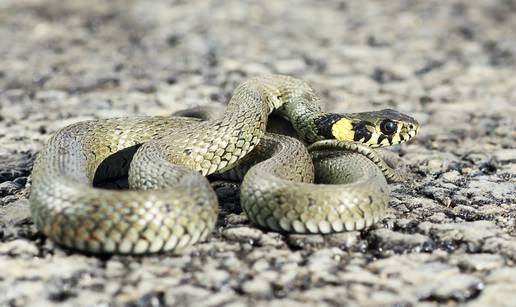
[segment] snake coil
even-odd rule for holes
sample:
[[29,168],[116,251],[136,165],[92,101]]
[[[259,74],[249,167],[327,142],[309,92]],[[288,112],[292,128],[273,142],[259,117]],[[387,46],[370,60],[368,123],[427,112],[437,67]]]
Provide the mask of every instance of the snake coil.
[[[244,177],[241,189],[242,207],[253,223],[277,231],[304,233],[325,233],[361,229],[379,220],[383,215],[388,203],[388,189],[385,177],[396,179],[395,173],[371,147],[387,146],[407,141],[416,135],[419,126],[414,119],[392,110],[347,114],[324,113],[321,109],[318,96],[306,82],[287,76],[267,75],[245,80],[236,89],[221,119],[202,121],[181,117],[152,117],[118,118],[79,122],[57,131],[38,155],[32,174],[33,183],[30,199],[33,220],[42,233],[57,243],[78,250],[95,253],[143,254],[178,250],[206,238],[214,227],[218,211],[216,196],[205,176],[230,169],[237,164],[255,163]],[[266,132],[267,118],[273,112],[288,119],[302,140]],[[128,174],[131,190],[110,190],[93,187],[93,180],[119,177]],[[309,152],[304,143],[312,144]]]

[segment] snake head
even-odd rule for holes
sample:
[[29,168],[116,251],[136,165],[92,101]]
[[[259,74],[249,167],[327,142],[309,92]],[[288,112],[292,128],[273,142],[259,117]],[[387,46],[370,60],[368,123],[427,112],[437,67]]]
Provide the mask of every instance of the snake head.
[[371,147],[382,147],[394,145],[406,142],[417,135],[420,125],[416,120],[409,116],[391,109],[386,109],[378,111],[343,114],[325,114],[323,120],[319,121],[319,130],[325,138],[331,138],[343,141],[361,143]]

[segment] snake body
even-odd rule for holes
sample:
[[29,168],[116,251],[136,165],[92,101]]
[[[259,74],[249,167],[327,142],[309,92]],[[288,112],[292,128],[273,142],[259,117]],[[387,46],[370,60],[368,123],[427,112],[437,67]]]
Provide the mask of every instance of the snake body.
[[[361,229],[380,219],[388,204],[388,188],[384,177],[394,178],[396,174],[377,152],[369,147],[390,145],[407,141],[417,133],[418,125],[412,118],[391,110],[350,114],[325,113],[321,109],[318,96],[306,82],[286,76],[268,75],[246,80],[237,87],[222,118],[204,121],[182,117],[152,117],[120,118],[80,122],[64,128],[55,133],[38,156],[33,169],[30,201],[33,220],[42,233],[57,243],[75,249],[92,253],[140,254],[180,250],[186,246],[205,239],[213,230],[218,212],[216,196],[205,176],[214,173],[222,173],[238,165],[252,165],[243,180],[241,190],[242,207],[253,223],[272,230],[301,233],[325,233]],[[274,112],[288,119],[302,140],[266,132],[268,115]],[[131,190],[110,190],[93,187],[94,180],[117,177],[128,173]],[[327,184],[313,184],[314,177]],[[312,144],[309,151],[303,143]]]

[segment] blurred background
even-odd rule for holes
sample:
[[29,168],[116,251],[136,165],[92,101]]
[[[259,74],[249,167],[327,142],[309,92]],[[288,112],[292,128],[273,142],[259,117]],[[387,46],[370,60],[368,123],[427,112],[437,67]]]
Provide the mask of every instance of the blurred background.
[[[507,0],[393,1],[329,1],[156,0],[152,1],[122,0],[0,0],[0,267],[0,305],[62,302],[72,304],[120,303],[133,304],[189,304],[209,298],[221,304],[321,304],[408,305],[471,302],[476,306],[497,305],[515,301],[516,286],[514,264],[516,252],[514,200],[516,196],[516,2]],[[262,73],[288,74],[310,82],[319,93],[327,110],[346,112],[390,108],[412,115],[422,123],[421,133],[412,143],[397,150],[407,163],[412,177],[407,184],[393,186],[390,216],[375,229],[331,239],[292,237],[263,232],[247,224],[245,217],[230,211],[210,242],[196,247],[182,258],[150,258],[143,260],[99,259],[66,254],[38,235],[32,224],[27,202],[33,158],[54,131],[71,123],[86,119],[142,115],[167,115],[181,109],[199,105],[226,103],[239,82]]]
[[[425,123],[432,112],[450,118],[450,130],[465,130],[464,123],[479,115],[477,106],[493,105],[503,108],[516,99],[514,73],[516,45],[514,35],[516,6],[513,1],[391,1],[388,5],[381,1],[229,1],[141,1],[131,0],[98,1],[4,0],[0,2],[0,96],[2,116],[8,120],[24,119],[23,125],[51,131],[79,118],[123,116],[138,114],[169,114],[176,109],[211,103],[226,103],[236,85],[244,79],[258,74],[274,72],[292,75],[308,81],[319,91],[328,109],[344,111],[390,107],[412,114]],[[10,129],[4,126],[14,134],[23,133],[17,127]],[[426,135],[433,128],[425,127],[422,131]],[[454,105],[443,109],[442,103]]]

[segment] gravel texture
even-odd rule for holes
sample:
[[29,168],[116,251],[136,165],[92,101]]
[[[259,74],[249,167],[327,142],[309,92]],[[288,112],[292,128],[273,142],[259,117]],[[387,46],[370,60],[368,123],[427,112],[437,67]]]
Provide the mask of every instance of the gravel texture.
[[[131,306],[235,306],[440,306],[510,306],[516,302],[516,78],[516,1],[320,1],[155,1],[1,0],[0,5],[0,306],[126,305]],[[211,239],[176,256],[96,258],[61,249],[40,235],[32,224],[27,200],[30,190],[30,171],[35,156],[54,130],[84,119],[142,115],[166,115],[189,106],[226,103],[237,83],[256,74],[271,72],[289,74],[307,80],[319,91],[329,111],[356,111],[389,107],[412,115],[422,123],[421,133],[414,142],[396,149],[406,162],[411,176],[407,183],[392,185],[391,209],[386,219],[368,231],[322,236],[282,235],[253,228],[239,208],[237,186],[217,185],[223,212]]]

